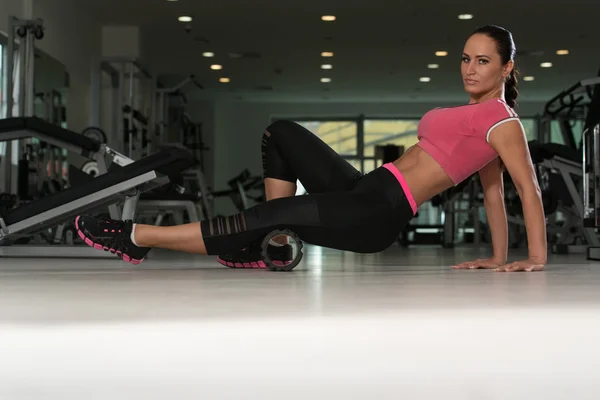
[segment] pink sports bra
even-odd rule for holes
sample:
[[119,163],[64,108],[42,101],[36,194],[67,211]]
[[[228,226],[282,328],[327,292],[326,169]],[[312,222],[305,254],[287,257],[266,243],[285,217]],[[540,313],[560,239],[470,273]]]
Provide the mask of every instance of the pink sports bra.
[[505,122],[519,119],[518,115],[501,99],[496,98],[479,103],[447,108],[437,108],[430,111],[423,116],[419,124],[418,131],[419,146],[436,160],[456,185],[478,171],[499,155],[488,143],[489,135],[494,128]]

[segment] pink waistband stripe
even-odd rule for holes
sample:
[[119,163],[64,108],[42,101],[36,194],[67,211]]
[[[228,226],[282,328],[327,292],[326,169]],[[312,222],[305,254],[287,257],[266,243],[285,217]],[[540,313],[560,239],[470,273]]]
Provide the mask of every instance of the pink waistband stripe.
[[394,164],[390,162],[383,165],[383,167],[389,170],[396,178],[400,184],[410,204],[413,211],[413,216],[417,211],[417,206],[413,196],[404,178],[398,169],[394,165]]

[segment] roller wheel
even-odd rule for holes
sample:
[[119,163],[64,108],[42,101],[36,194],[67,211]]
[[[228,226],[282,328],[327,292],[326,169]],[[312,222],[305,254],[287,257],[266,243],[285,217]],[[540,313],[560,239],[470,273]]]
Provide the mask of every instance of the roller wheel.
[[[293,232],[289,230],[283,229],[285,230],[275,230],[266,235],[261,244],[261,251],[262,259],[265,263],[267,269],[271,271],[283,271],[287,272],[293,270],[300,262],[302,260],[303,254],[302,252],[303,244],[299,237]],[[272,238],[279,235],[286,235],[291,237],[295,242],[298,247],[297,254],[294,259],[289,265],[283,266],[278,266],[274,264],[269,256],[267,251],[269,242]]]

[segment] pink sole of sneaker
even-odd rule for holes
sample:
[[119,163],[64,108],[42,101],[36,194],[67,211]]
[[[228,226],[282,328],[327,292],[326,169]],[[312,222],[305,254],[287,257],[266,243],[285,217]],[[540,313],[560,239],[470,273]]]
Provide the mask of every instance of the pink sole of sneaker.
[[114,249],[106,247],[94,242],[90,239],[86,237],[79,227],[79,215],[75,221],[75,225],[79,236],[87,245],[94,248],[98,250],[102,250],[112,252],[110,253],[115,254],[121,258],[125,261],[130,263],[136,265],[140,264],[144,259],[139,260],[131,258],[130,256]]
[[[235,263],[229,262],[217,257],[217,262],[225,266],[232,268],[258,269],[266,269],[266,264],[262,261],[247,263]],[[273,261],[274,265],[281,267],[289,265],[292,261],[287,262],[277,261]]]

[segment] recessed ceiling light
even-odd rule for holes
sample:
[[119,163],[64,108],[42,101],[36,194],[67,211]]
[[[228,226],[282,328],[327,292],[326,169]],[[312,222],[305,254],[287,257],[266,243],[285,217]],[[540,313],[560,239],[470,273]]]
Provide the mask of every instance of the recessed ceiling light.
[[526,76],[522,79],[525,81],[534,81],[535,79],[535,77],[533,76]]
[[327,83],[331,82],[331,78],[321,78],[321,82],[323,83]]
[[222,65],[216,64],[214,64],[209,67],[213,70],[221,70],[223,68]]
[[548,68],[552,67],[553,64],[550,62],[544,62],[539,65],[544,68]]
[[218,80],[222,83],[228,83],[230,82],[230,78],[224,77],[223,77]]
[[435,54],[437,56],[444,57],[442,56],[447,56],[448,54],[448,52],[446,51],[436,51]]
[[179,0],[177,0],[166,0],[169,2],[175,2]]
[[324,21],[331,22],[331,21],[335,21],[336,19],[336,17],[332,15],[325,15],[320,18]]
[[567,55],[569,54],[569,50],[563,49],[565,50],[559,50],[555,53],[558,55]]
[[192,17],[190,16],[181,16],[177,19],[181,22],[190,22],[192,21]]
[[439,64],[428,64],[428,68],[431,69],[437,69],[439,68]]
[[320,66],[322,67],[320,68],[327,70],[331,69],[334,67],[330,64],[324,64]]
[[321,55],[323,57],[333,57],[334,53],[332,52],[322,52]]
[[473,15],[471,14],[460,14],[458,17],[459,19],[464,20],[469,20],[473,18]]
[[204,52],[202,55],[205,57],[214,57],[214,53],[212,52]]
[[420,82],[430,82],[431,80],[431,78],[429,77],[422,77],[418,80],[420,80]]

